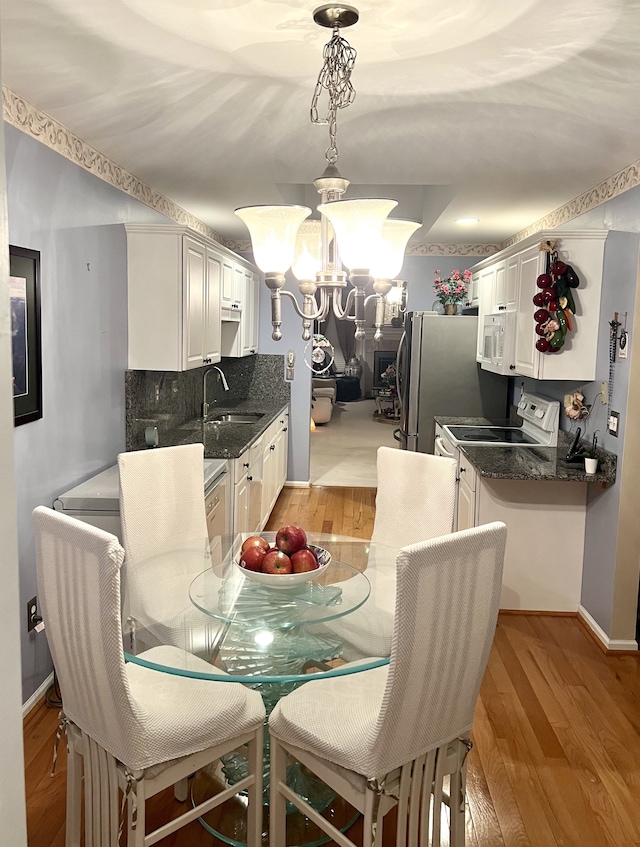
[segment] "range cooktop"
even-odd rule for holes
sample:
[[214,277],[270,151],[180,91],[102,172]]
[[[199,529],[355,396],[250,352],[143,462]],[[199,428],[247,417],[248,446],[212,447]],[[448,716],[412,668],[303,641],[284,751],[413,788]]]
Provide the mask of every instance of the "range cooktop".
[[531,437],[518,427],[467,426],[447,426],[446,429],[454,440],[459,443],[488,444],[498,446],[512,445],[531,446],[539,446],[540,442]]

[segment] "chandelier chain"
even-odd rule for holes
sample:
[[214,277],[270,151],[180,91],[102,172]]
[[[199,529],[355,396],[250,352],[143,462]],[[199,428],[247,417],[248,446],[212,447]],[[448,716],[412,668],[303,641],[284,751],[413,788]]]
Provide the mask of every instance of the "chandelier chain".
[[[354,101],[356,93],[350,80],[357,54],[356,50],[341,36],[338,28],[335,28],[331,40],[325,46],[323,53],[324,63],[319,75],[313,95],[311,107],[311,122],[318,124],[326,124],[329,128],[329,146],[325,152],[325,156],[329,164],[335,165],[339,155],[337,144],[337,111],[348,106]],[[319,118],[318,105],[324,89],[328,94],[328,102],[326,118]]]

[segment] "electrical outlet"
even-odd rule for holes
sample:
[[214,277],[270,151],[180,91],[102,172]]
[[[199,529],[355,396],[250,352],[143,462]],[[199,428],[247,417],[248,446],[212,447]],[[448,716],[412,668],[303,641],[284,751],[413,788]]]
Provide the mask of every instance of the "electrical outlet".
[[600,393],[601,404],[606,405],[608,401],[608,382],[602,382],[601,385],[601,395]]
[[609,417],[607,426],[609,434],[618,437],[619,431],[619,425],[620,413],[612,411]]
[[42,620],[42,618],[39,613],[37,595],[27,602],[27,631],[29,632],[33,631]]

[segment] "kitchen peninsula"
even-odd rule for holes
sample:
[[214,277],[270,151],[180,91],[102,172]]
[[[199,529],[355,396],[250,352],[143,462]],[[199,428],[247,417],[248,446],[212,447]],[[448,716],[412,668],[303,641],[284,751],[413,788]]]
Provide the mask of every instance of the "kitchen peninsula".
[[[500,608],[538,611],[577,612],[580,604],[588,485],[596,483],[605,485],[614,483],[616,476],[616,456],[604,450],[598,451],[599,473],[587,475],[582,464],[567,463],[566,458],[573,440],[569,433],[558,433],[558,447],[531,447],[458,444],[452,451],[458,462],[459,479],[457,529],[463,529],[497,520],[504,521],[508,531]],[[505,421],[495,422],[484,418],[436,417],[436,435],[444,436],[443,426],[505,425]]]

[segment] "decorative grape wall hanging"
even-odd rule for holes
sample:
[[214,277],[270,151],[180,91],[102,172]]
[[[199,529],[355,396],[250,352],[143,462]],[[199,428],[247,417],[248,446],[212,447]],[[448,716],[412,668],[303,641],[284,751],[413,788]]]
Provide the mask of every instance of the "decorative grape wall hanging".
[[579,278],[572,267],[559,259],[557,249],[557,241],[546,241],[541,243],[540,249],[546,252],[546,272],[538,276],[537,281],[538,292],[533,298],[533,302],[537,309],[533,316],[536,323],[535,332],[539,337],[536,343],[536,349],[543,353],[558,353],[564,346],[567,334],[574,330],[576,306],[572,291],[579,286]]

